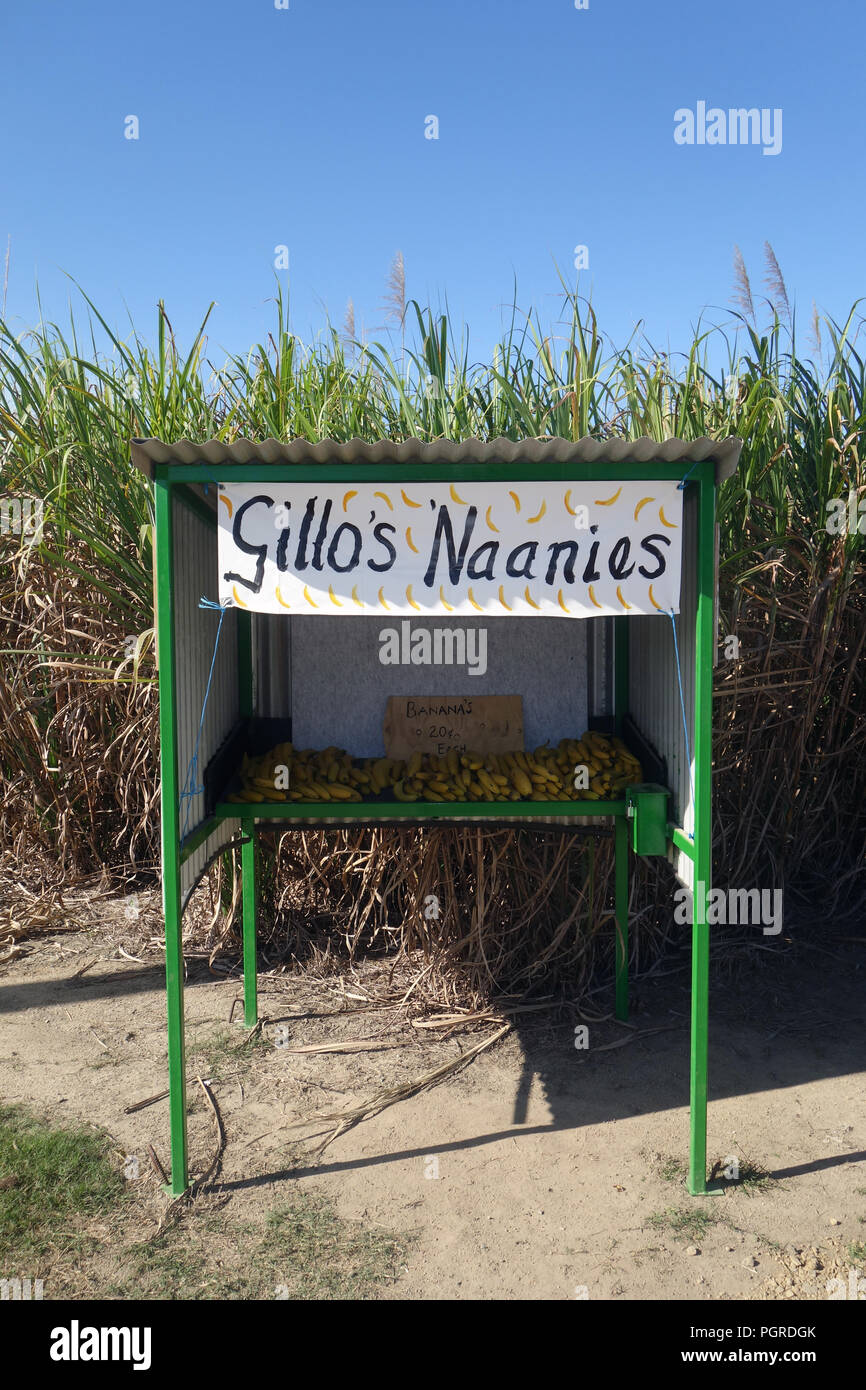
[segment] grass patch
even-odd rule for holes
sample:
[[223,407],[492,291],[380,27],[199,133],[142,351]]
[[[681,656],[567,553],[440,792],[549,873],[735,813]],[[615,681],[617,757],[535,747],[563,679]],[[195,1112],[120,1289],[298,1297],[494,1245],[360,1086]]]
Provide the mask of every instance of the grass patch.
[[380,1230],[372,1230],[339,1219],[328,1202],[320,1198],[310,1198],[301,1204],[296,1203],[271,1213],[258,1257],[271,1268],[275,1289],[280,1289],[281,1296],[291,1299],[360,1299],[382,1281],[395,1278],[405,1246],[405,1239]]
[[[141,1213],[133,1220],[124,1179],[110,1156],[110,1139],[85,1127],[56,1128],[16,1106],[0,1106],[0,1179],[11,1179],[10,1186],[0,1185],[0,1277],[44,1277],[47,1297],[168,1300],[238,1299],[353,1300],[373,1297],[380,1284],[398,1278],[409,1237],[342,1220],[325,1197],[295,1192],[257,1223],[246,1222],[204,1198],[155,1238],[141,1241]],[[111,1241],[88,1230],[89,1221],[111,1217]]]
[[677,1237],[686,1238],[695,1243],[704,1238],[707,1232],[718,1220],[717,1214],[704,1208],[691,1207],[667,1208],[664,1212],[651,1214],[647,1223],[657,1230],[666,1232]]
[[769,1171],[759,1164],[745,1158],[740,1164],[737,1178],[726,1178],[721,1159],[714,1164],[711,1175],[711,1180],[718,1180],[726,1184],[728,1188],[740,1190],[751,1196],[755,1191],[764,1191],[778,1184],[778,1180],[773,1178]]
[[137,1242],[118,1254],[119,1265],[100,1294],[109,1299],[182,1300],[355,1300],[373,1297],[378,1286],[398,1277],[408,1238],[339,1219],[328,1199],[297,1193],[269,1214],[262,1225],[230,1219],[224,1211],[208,1215],[200,1210],[192,1210],[179,1225],[146,1242]]
[[657,1171],[660,1178],[668,1182],[684,1182],[687,1176],[688,1170],[686,1162],[678,1158],[665,1155],[659,1161],[657,1165]]
[[854,1241],[847,1246],[847,1253],[850,1259],[854,1261],[866,1261],[866,1243]]
[[0,1252],[5,1264],[25,1256],[37,1256],[61,1243],[68,1248],[86,1245],[86,1237],[74,1229],[75,1222],[115,1210],[126,1194],[123,1178],[109,1158],[109,1139],[85,1127],[55,1128],[17,1106],[0,1106],[0,1179],[11,1179],[10,1186],[0,1186]]
[[197,1300],[206,1296],[203,1292],[206,1281],[207,1257],[191,1237],[189,1228],[194,1222],[194,1218],[182,1229],[170,1230],[152,1240],[134,1243],[118,1253],[118,1263],[108,1274],[100,1296],[107,1299]]
[[260,1031],[239,1041],[237,1032],[221,1029],[190,1049],[190,1058],[203,1077],[216,1081],[223,1079],[227,1071],[240,1063],[247,1064],[256,1051],[272,1049],[272,1043]]

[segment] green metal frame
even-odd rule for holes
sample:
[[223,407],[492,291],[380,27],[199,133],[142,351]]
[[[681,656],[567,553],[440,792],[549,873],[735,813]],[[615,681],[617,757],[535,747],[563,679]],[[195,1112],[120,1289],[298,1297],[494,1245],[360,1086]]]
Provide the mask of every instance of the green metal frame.
[[165,924],[171,1151],[171,1192],[177,1196],[188,1186],[184,1017],[184,972],[180,886],[180,815],[176,712],[173,582],[173,522],[170,483],[158,479],[155,484],[155,518],[156,610],[159,702],[163,903]]
[[[174,641],[172,493],[214,525],[214,514],[188,484],[259,480],[250,465],[226,465],[210,470],[199,465],[157,464],[154,469],[157,651],[159,672],[162,814],[163,903],[165,916],[171,1147],[171,1194],[180,1196],[188,1187],[182,931],[179,866],[222,819],[241,820],[244,1021],[249,1028],[258,1021],[256,935],[256,822],[362,820],[374,823],[410,819],[444,819],[461,823],[473,819],[608,817],[614,820],[615,868],[615,1011],[617,1019],[627,1019],[629,1002],[628,957],[629,833],[626,801],[523,803],[356,803],[334,804],[259,803],[241,808],[237,803],[220,802],[208,823],[195,829],[181,847],[176,718],[176,666]],[[614,470],[619,480],[680,480],[688,470],[690,486],[698,489],[696,665],[695,678],[695,818],[693,839],[671,822],[667,828],[669,842],[693,861],[695,875],[692,953],[689,1192],[706,1194],[709,942],[705,911],[711,871],[712,688],[714,623],[715,468],[709,461],[695,465],[621,464]],[[460,481],[471,475],[486,481],[524,480],[527,468],[519,465],[412,465],[388,467],[355,464],[305,467],[267,465],[263,476],[270,481]],[[618,733],[628,708],[628,617],[614,621],[614,715]],[[241,715],[253,715],[251,614],[238,612],[238,676]],[[593,464],[551,465],[533,475],[536,480],[602,481]]]
[[[622,1022],[628,1018],[629,1004],[628,960],[629,947],[628,934],[629,861],[628,823],[625,809],[616,813],[615,832],[615,1017]],[[615,728],[618,736],[622,735],[624,718],[628,711],[629,669],[629,650],[628,617],[616,617],[614,621],[614,688],[613,692]]]
[[715,569],[715,482],[708,466],[704,463],[699,487],[697,541],[697,600],[695,656],[694,821],[694,873],[692,951],[689,1192],[696,1196],[708,1192],[706,1170],[707,1138],[709,962],[709,933],[706,918],[707,897],[711,887],[712,829],[712,694],[714,643]]

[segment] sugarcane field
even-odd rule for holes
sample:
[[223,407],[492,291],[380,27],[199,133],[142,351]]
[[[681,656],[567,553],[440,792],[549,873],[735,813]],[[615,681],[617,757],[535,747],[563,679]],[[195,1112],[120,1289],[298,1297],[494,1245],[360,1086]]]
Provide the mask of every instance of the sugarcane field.
[[[801,188],[826,137],[830,182],[851,160],[823,123],[863,124],[841,71],[857,59],[856,33],[841,52],[817,14],[791,27],[779,5],[748,12],[753,54],[696,14],[681,55],[665,50],[646,6],[401,6],[398,34],[392,6],[214,5],[155,5],[136,16],[81,2],[47,28],[23,9],[10,23],[5,101],[10,134],[0,344],[0,1301],[50,1377],[101,1361],[155,1374],[170,1364],[189,1302],[200,1304],[199,1368],[227,1371],[272,1303],[561,1303],[599,1351],[615,1335],[616,1305],[643,1306],[624,1363],[808,1363],[832,1374],[855,1356],[856,1309],[866,1296],[866,377],[858,216],[810,221]],[[538,103],[492,127],[507,76],[543,61],[581,67],[576,161]],[[826,97],[767,72],[758,55],[778,39],[791,72],[826,71]],[[194,151],[218,149],[243,182],[210,198]],[[44,105],[25,133],[12,116],[34,75],[47,79]],[[248,1304],[230,1338],[208,1309]],[[387,87],[357,80],[357,63],[388,68]],[[215,105],[213,77],[231,71],[231,102]],[[668,0],[664,23],[681,29],[686,11]]]

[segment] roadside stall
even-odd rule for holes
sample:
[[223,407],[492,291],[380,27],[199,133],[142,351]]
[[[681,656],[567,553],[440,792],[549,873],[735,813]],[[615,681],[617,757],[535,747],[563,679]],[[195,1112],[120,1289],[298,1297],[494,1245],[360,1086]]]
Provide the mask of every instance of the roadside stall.
[[245,1022],[256,1023],[256,832],[266,827],[438,822],[556,826],[576,835],[607,825],[615,841],[616,1015],[628,1016],[628,854],[665,856],[693,898],[690,1192],[706,1192],[708,941],[706,906],[711,864],[711,710],[717,583],[715,489],[737,466],[741,441],[541,439],[452,442],[167,442],[134,439],[131,458],[153,481],[155,496],[155,578],[160,707],[163,889],[165,916],[173,1194],[188,1187],[181,914],[213,859],[239,845],[242,875]]

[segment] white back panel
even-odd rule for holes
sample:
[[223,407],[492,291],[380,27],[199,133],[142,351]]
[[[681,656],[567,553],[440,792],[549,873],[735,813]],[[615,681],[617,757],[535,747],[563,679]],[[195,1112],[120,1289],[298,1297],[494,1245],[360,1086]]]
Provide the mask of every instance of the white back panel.
[[[641,616],[629,619],[629,709],[639,728],[667,764],[667,781],[672,793],[668,806],[669,819],[690,835],[694,829],[693,786],[694,770],[695,632],[697,593],[696,586],[697,489],[686,490],[683,513],[683,558],[680,613],[675,619],[688,739],[687,752],[679,690],[674,641],[670,616],[662,614],[653,617]],[[674,847],[667,855],[680,881],[691,889],[693,881],[692,861]]]

